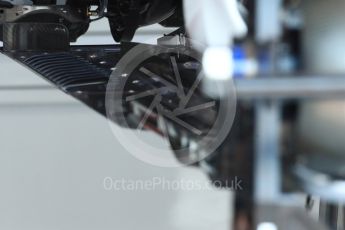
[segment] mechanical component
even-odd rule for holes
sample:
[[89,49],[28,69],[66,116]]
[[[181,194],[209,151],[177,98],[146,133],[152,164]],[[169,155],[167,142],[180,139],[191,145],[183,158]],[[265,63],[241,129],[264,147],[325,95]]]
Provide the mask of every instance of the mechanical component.
[[[0,8],[0,25],[1,29],[4,23],[41,23],[39,24],[47,23],[51,23],[60,24],[64,26],[68,29],[69,35],[69,40],[73,42],[80,36],[86,32],[89,26],[89,21],[86,15],[86,4],[84,7],[76,8],[66,5],[62,6],[52,5],[39,6],[21,5],[16,5],[10,8]],[[2,41],[2,32],[0,38]],[[36,31],[37,34],[41,31]]]
[[[80,1],[52,0],[38,0],[34,1],[26,0],[15,0],[17,1],[2,0],[0,3],[0,41],[2,38],[2,24],[7,23],[51,23],[62,24],[68,29],[69,33],[70,41],[73,42],[80,36],[85,33],[88,29],[90,22],[106,17],[109,19],[110,28],[115,41],[131,41],[135,32],[139,27],[161,22],[164,26],[183,26],[182,7],[181,0],[176,1],[172,0],[117,0],[113,1],[103,0],[99,1],[95,0]],[[91,6],[96,6],[96,9],[91,9]]]
[[177,8],[181,7],[181,1],[179,0],[135,0],[115,0],[110,2],[109,0],[107,17],[108,17],[112,35],[117,42],[124,41],[128,41],[132,40],[135,32],[139,27],[161,22],[173,16]]
[[[219,186],[228,187],[227,182],[235,176],[244,181],[244,189],[236,194],[237,224],[245,219],[252,228],[255,224],[253,210],[260,210],[258,217],[259,225],[275,227],[275,219],[287,211],[294,219],[299,220],[295,214],[297,199],[285,196],[284,192],[298,189],[321,196],[328,202],[344,201],[343,140],[343,130],[331,141],[318,135],[340,127],[338,121],[334,129],[319,124],[332,119],[324,119],[307,106],[306,100],[344,98],[345,79],[329,73],[337,68],[342,75],[343,63],[329,61],[335,53],[344,54],[333,49],[319,49],[319,44],[325,45],[323,34],[328,34],[316,26],[306,27],[308,66],[321,76],[294,76],[283,78],[236,79],[238,103],[235,123],[225,142],[215,150],[214,154],[196,163],[206,171],[212,180],[221,182]],[[90,22],[104,17],[108,18],[112,34],[116,41],[130,41],[138,27],[158,22],[166,26],[183,26],[182,0],[118,0],[110,1],[34,0],[0,0],[0,34],[4,42],[4,51],[10,56],[37,72],[65,92],[79,99],[102,114],[107,115],[105,97],[109,78],[121,56],[134,45],[126,43],[120,46],[69,46],[68,42],[73,41],[87,31]],[[114,90],[124,94],[117,102],[113,121],[124,127],[151,130],[167,138],[179,161],[187,164],[191,158],[198,159],[206,147],[199,144],[200,139],[208,132],[219,112],[220,102],[208,96],[215,91],[211,81],[207,82],[208,89],[197,87],[191,95],[189,108],[196,108],[200,105],[206,105],[204,112],[184,114],[179,110],[183,96],[193,85],[201,68],[201,62],[181,54],[171,56],[159,54],[145,61],[128,76],[126,72],[119,73]],[[230,76],[228,68],[219,75],[220,67],[233,62],[229,48],[235,36],[244,34],[245,26],[240,16],[237,1],[220,1],[219,6],[210,0],[202,0],[196,8],[195,1],[185,0],[184,6],[187,29],[191,36],[211,47],[205,54],[205,68],[211,63],[208,73],[221,81]],[[258,1],[250,4],[257,9],[257,38],[260,43],[271,43],[268,52],[263,55],[259,52],[269,46],[259,47],[257,58],[267,67],[275,69],[277,41],[283,34],[279,19],[281,2]],[[170,50],[185,44],[183,27],[173,39],[161,38],[158,43],[168,46]],[[304,128],[299,142],[294,142],[296,116],[303,126],[314,120],[311,126],[319,131],[310,131],[310,127]],[[294,104],[302,105],[300,110],[293,111],[289,122],[284,116],[288,103],[292,100]],[[322,25],[321,18],[314,11],[307,15],[307,23]],[[325,10],[327,6],[337,8],[336,4],[313,2],[308,5]],[[274,213],[287,203],[291,205],[284,212]],[[269,70],[260,74],[276,76],[279,72]],[[180,72],[180,80],[174,77],[174,64]],[[271,28],[264,19],[268,16],[273,18]],[[150,46],[153,54],[162,47]],[[316,229],[308,220],[304,225]],[[285,179],[291,171],[295,177]],[[334,79],[322,77],[323,72]],[[332,31],[344,32],[328,26]],[[318,49],[324,53],[314,55]],[[48,43],[43,43],[42,39],[49,39]],[[320,148],[319,143],[326,147]],[[342,58],[335,58],[341,62]]]
[[[177,158],[182,164],[190,164],[206,157],[204,153],[208,151],[209,146],[203,144],[206,140],[211,141],[215,134],[214,128],[224,124],[225,117],[218,119],[216,114],[221,112],[219,101],[207,98],[200,92],[201,70],[201,65],[195,57],[200,55],[186,48],[177,53],[175,48],[164,47],[156,47],[152,46],[144,51],[149,57],[142,63],[137,66],[136,63],[140,62],[134,58],[130,63],[123,64],[126,66],[135,66],[134,71],[128,70],[128,72],[117,68],[114,72],[108,86],[108,92],[116,92],[115,94],[108,93],[106,102],[108,106],[108,117],[124,127],[153,130],[169,140]],[[121,62],[117,65],[121,66]]]
[[45,51],[49,50],[54,51],[67,51],[69,48],[69,41],[68,30],[63,24],[47,23],[5,23],[3,27],[3,38],[4,50],[9,51],[19,50],[23,51],[34,50],[40,50]]
[[0,7],[9,8],[11,8],[16,5],[32,5],[33,3],[33,1],[29,0],[1,0],[0,3]]

